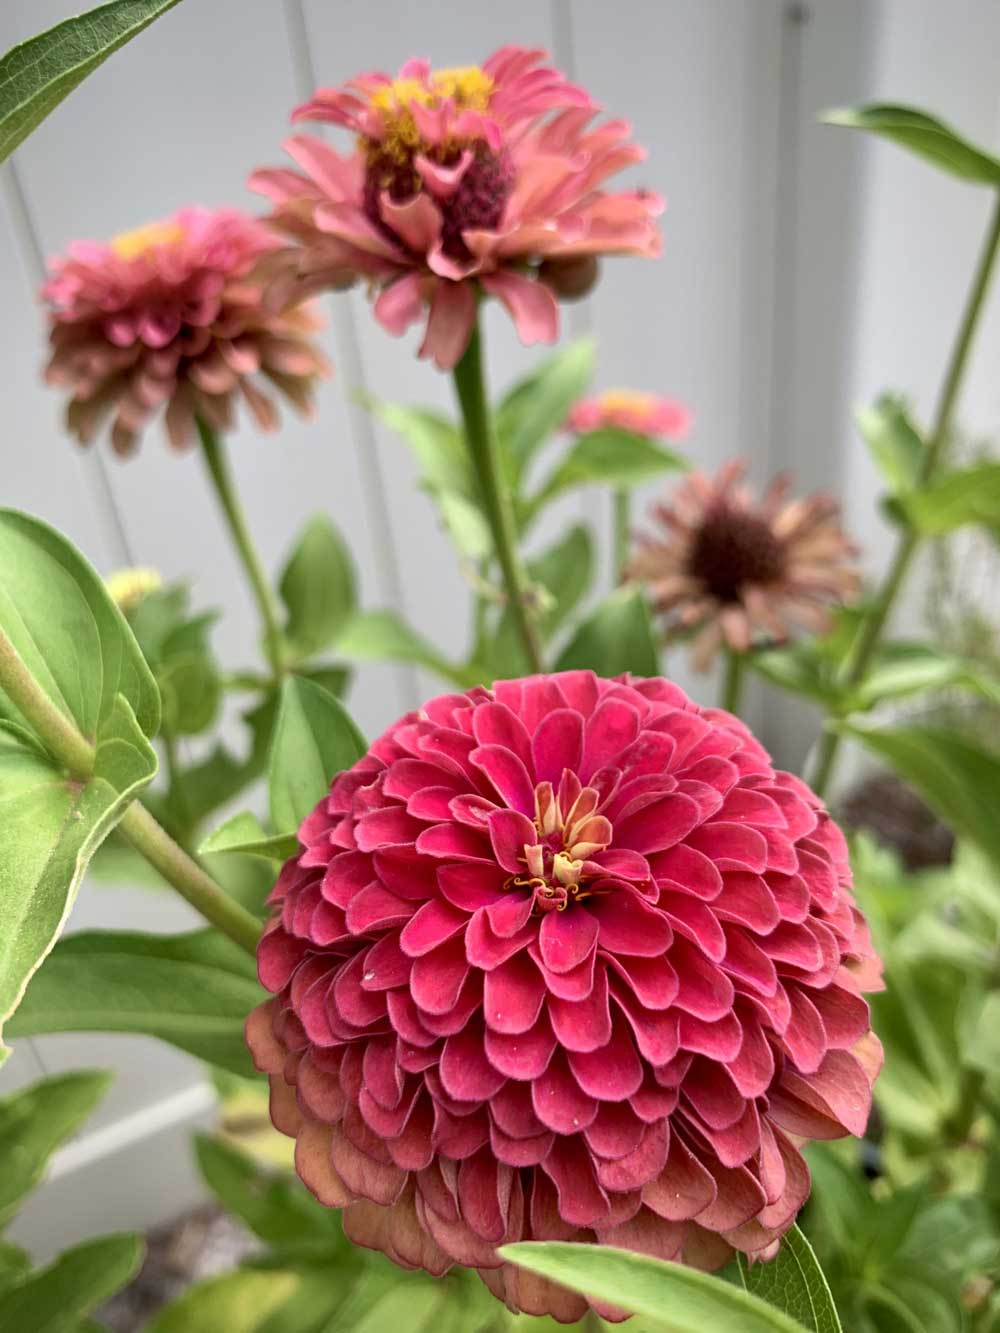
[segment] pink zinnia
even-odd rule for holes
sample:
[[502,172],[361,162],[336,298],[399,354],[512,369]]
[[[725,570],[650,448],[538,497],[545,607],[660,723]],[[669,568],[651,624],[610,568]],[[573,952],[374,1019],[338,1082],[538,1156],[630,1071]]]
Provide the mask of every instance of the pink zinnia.
[[429,313],[421,353],[448,370],[462,357],[474,324],[478,288],[503,301],[526,344],[556,340],[559,312],[551,286],[537,277],[567,266],[570,287],[579,287],[578,267],[608,253],[658,254],[661,241],[655,222],[663,201],[643,190],[609,194],[600,187],[610,177],[645,154],[628,140],[629,126],[621,119],[591,126],[598,107],[557,71],[541,64],[546,53],[512,46],[499,49],[483,65],[435,71],[423,60],[409,60],[395,80],[383,72],[358,76],[343,88],[322,88],[292,115],[294,120],[328,121],[346,127],[358,137],[354,152],[344,157],[314,137],[292,137],[284,146],[302,170],[258,170],[250,184],[273,200],[277,225],[301,244],[294,275],[306,290],[343,285],[363,275],[378,293],[374,314],[396,336]]
[[313,315],[301,309],[276,310],[264,298],[267,291],[266,260],[281,245],[269,227],[232,209],[213,211],[192,207],[104,243],[75,242],[66,257],[53,259],[41,296],[51,304],[51,358],[45,374],[48,382],[73,391],[67,412],[68,428],[83,443],[91,442],[106,419],[113,414],[112,445],[121,454],[131,453],[148,421],[164,407],[167,435],[176,449],[192,443],[195,416],[219,431],[233,427],[235,402],[241,395],[261,428],[274,429],[278,420],[276,405],[265,386],[276,389],[301,412],[310,411],[315,377],[329,372],[326,360],[309,336],[319,325]]
[[496,1247],[519,1239],[574,1239],[622,1246],[714,1270],[738,1251],[770,1258],[809,1192],[801,1141],[863,1133],[881,1052],[862,992],[880,987],[880,968],[852,894],[844,839],[816,796],[797,778],[777,770],[743,724],[729,713],[697,706],[666,679],[603,679],[575,670],[437,697],[389,728],[301,825],[301,854],[285,865],[272,896],[274,914],[258,949],[261,981],[275,995],[248,1020],[248,1038],[259,1068],[271,1074],[273,1122],[297,1140],[296,1169],[321,1202],[343,1208],[347,1234],[403,1264],[441,1274],[453,1263],[472,1266],[511,1308],[574,1321],[586,1302],[500,1262]]
[[570,431],[581,434],[604,428],[615,428],[654,438],[680,439],[688,432],[692,421],[692,414],[685,406],[676,400],[648,392],[614,389],[593,397],[581,399],[571,409],[566,425]]

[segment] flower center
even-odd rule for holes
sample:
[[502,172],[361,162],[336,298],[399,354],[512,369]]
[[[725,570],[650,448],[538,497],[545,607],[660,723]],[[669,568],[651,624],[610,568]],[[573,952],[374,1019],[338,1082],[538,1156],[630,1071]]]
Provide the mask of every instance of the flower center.
[[589,896],[589,883],[607,873],[601,865],[590,858],[610,846],[613,828],[606,817],[596,813],[600,798],[596,788],[581,787],[578,779],[566,772],[557,793],[549,781],[538,784],[535,790],[535,826],[539,841],[523,846],[524,873],[510,878],[507,887],[529,887],[533,890],[535,911],[564,910],[571,901]]
[[184,234],[183,228],[175,221],[162,221],[150,223],[117,235],[111,241],[111,248],[118,257],[128,260],[136,258],[156,248],[173,245],[180,241]]
[[702,580],[711,594],[724,603],[739,602],[743,589],[752,585],[767,585],[778,581],[784,573],[785,563],[784,547],[767,522],[761,517],[732,508],[724,504],[717,504],[709,509],[695,535],[687,569],[688,573]]
[[644,411],[653,406],[655,397],[652,393],[621,389],[613,389],[601,394],[598,401],[602,409],[609,413],[621,412]]
[[412,78],[402,78],[381,86],[370,95],[370,104],[382,113],[382,134],[378,141],[370,140],[366,145],[366,152],[375,146],[381,154],[402,164],[412,160],[414,153],[426,147],[413,110],[414,106],[435,110],[449,99],[457,110],[484,111],[488,108],[494,85],[492,78],[476,65],[432,71],[427,82]]

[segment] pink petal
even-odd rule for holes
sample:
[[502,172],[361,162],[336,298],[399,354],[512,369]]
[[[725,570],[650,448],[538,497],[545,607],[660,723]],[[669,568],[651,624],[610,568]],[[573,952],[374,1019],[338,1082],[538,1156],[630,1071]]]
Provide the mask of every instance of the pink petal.
[[464,354],[476,318],[476,298],[472,282],[439,279],[435,286],[425,336],[419,352],[420,358],[433,359],[440,370],[451,370]]
[[391,335],[400,336],[424,314],[424,300],[421,277],[416,274],[409,274],[393,282],[382,290],[374,304],[374,315],[379,322]]

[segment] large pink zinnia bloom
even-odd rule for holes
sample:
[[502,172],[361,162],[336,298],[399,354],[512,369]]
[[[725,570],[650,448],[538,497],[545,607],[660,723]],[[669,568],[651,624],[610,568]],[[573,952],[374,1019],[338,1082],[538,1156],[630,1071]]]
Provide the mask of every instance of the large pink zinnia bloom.
[[453,1262],[472,1266],[512,1308],[573,1321],[586,1302],[500,1262],[496,1246],[520,1239],[580,1239],[622,1246],[712,1269],[737,1250],[769,1258],[809,1192],[801,1140],[863,1133],[881,1051],[861,992],[879,987],[880,968],[852,894],[844,837],[802,781],[777,770],[743,724],[729,713],[698,707],[666,679],[604,679],[576,670],[438,697],[394,724],[332,789],[298,831],[303,850],[281,871],[258,957],[261,981],[275,996],[251,1015],[247,1035],[258,1066],[271,1075],[273,1122],[297,1140],[296,1169],[321,1201],[344,1209],[347,1234],[403,1264],[442,1274]]
[[237,398],[243,397],[261,429],[274,429],[279,417],[269,389],[275,389],[302,412],[310,411],[315,377],[328,373],[328,363],[309,336],[319,325],[315,317],[303,309],[277,309],[263,298],[268,291],[267,260],[281,244],[268,226],[235,210],[189,207],[169,218],[116,237],[109,243],[75,242],[66,256],[54,259],[41,295],[51,306],[51,357],[45,374],[48,382],[72,391],[66,424],[82,444],[91,442],[107,418],[113,416],[111,440],[117,453],[131,453],[147,423],[165,407],[165,424],[170,444],[179,449],[193,442],[196,415],[218,431],[233,428]]
[[435,71],[423,60],[408,61],[395,80],[383,72],[361,75],[343,88],[322,88],[292,115],[294,120],[325,121],[344,126],[358,136],[355,152],[343,156],[314,137],[292,137],[284,146],[302,170],[258,170],[250,183],[274,202],[276,223],[300,243],[294,277],[305,290],[344,285],[361,275],[378,291],[374,314],[389,332],[399,335],[429,312],[421,353],[448,370],[462,357],[474,324],[478,288],[504,302],[525,344],[554,341],[558,333],[558,308],[552,289],[536,275],[570,269],[569,288],[579,281],[573,270],[602,254],[625,253],[654,256],[661,247],[655,221],[664,203],[643,189],[611,194],[601,188],[610,177],[645,154],[628,140],[629,126],[621,119],[590,125],[598,109],[584,91],[544,64],[546,52],[511,46],[500,49],[480,66]]
[[614,428],[654,438],[681,439],[691,427],[692,417],[691,411],[677,400],[649,392],[624,389],[612,389],[595,396],[580,399],[573,405],[567,419],[566,428],[574,433],[584,433],[607,428]]

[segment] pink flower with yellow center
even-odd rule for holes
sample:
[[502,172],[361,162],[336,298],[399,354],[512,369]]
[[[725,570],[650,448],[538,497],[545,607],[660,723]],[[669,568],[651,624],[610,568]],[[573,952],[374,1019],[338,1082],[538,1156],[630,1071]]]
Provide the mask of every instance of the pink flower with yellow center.
[[233,210],[212,211],[190,206],[169,219],[118,236],[109,243],[75,242],[66,256],[54,259],[41,294],[51,307],[50,352],[46,381],[72,392],[66,416],[70,431],[84,444],[92,441],[105,421],[112,416],[111,440],[117,453],[131,453],[148,421],[163,409],[170,444],[181,449],[193,442],[196,416],[218,431],[233,427],[236,401],[242,396],[261,429],[275,428],[279,415],[269,389],[275,390],[303,413],[310,411],[315,378],[329,372],[328,362],[309,336],[319,325],[314,316],[303,309],[275,309],[265,298],[269,285],[267,261],[281,245],[267,225]]
[[558,310],[553,288],[573,295],[592,281],[598,255],[620,253],[654,256],[662,243],[655,223],[663,201],[643,189],[609,194],[601,186],[621,169],[644,158],[643,150],[628,141],[629,126],[620,119],[592,125],[597,109],[585,92],[542,62],[545,52],[510,46],[497,51],[481,66],[435,71],[423,60],[408,61],[395,81],[382,72],[360,76],[341,88],[320,89],[292,118],[338,123],[356,134],[356,151],[343,156],[314,137],[291,137],[284,146],[302,170],[258,170],[250,184],[273,200],[277,225],[300,244],[293,278],[307,290],[347,284],[360,275],[376,290],[375,315],[395,335],[427,317],[421,354],[448,370],[462,357],[473,327],[479,290],[504,302],[524,343],[553,342],[558,334]]
[[347,1235],[409,1267],[441,1274],[455,1263],[477,1268],[490,1289],[516,1310],[576,1321],[587,1302],[502,1262],[497,1247],[516,1240],[578,1240],[615,1245],[713,1270],[739,1252],[769,1259],[809,1193],[802,1140],[864,1133],[880,1052],[862,993],[881,988],[880,967],[854,899],[844,838],[818,799],[798,778],[777,770],[741,721],[724,711],[700,708],[666,679],[601,678],[573,670],[437,697],[391,726],[352,769],[340,775],[298,832],[302,851],[285,865],[272,895],[273,915],[257,951],[260,978],[273,997],[252,1014],[246,1031],[256,1064],[271,1077],[273,1123],[296,1140],[296,1170],[321,1202],[343,1209]]
[[604,428],[615,428],[654,438],[681,439],[691,427],[692,413],[677,400],[647,392],[623,389],[613,389],[596,396],[579,400],[571,410],[566,423],[570,431],[581,434]]

